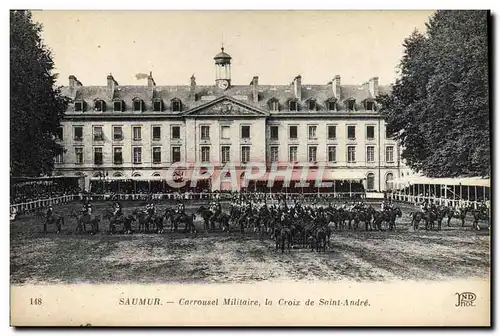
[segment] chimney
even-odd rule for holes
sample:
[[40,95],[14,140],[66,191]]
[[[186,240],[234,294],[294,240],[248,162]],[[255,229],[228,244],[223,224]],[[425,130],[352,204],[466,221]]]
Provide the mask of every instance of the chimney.
[[252,88],[252,92],[253,102],[256,103],[257,103],[259,99],[258,94],[258,76],[254,76],[251,83]]
[[333,94],[336,99],[340,100],[341,91],[340,82],[341,78],[340,75],[336,75],[332,81],[332,88]]
[[195,101],[196,99],[196,79],[194,75],[194,73],[190,78],[190,95]]
[[379,84],[378,86],[379,78],[377,77],[371,77],[369,81],[369,91],[373,98],[375,98],[378,96],[379,92]]
[[299,75],[295,77],[293,82],[294,88],[295,97],[300,101],[301,99],[301,76]]
[[152,87],[156,86],[156,84],[152,76],[152,72],[150,70],[150,73],[147,79],[148,79],[148,88],[152,88]]
[[82,84],[74,75],[70,75],[69,78],[69,86],[70,90],[73,90],[77,88],[82,86]]
[[118,87],[118,84],[114,78],[110,73],[107,77],[107,86],[108,96],[109,100],[112,100],[114,97],[114,92],[117,85]]

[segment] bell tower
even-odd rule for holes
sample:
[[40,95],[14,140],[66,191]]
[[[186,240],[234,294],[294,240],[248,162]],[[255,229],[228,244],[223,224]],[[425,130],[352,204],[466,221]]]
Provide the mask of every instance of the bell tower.
[[221,52],[217,54],[214,58],[215,62],[215,83],[217,87],[224,90],[228,88],[231,84],[231,56],[224,51],[224,47],[222,47]]

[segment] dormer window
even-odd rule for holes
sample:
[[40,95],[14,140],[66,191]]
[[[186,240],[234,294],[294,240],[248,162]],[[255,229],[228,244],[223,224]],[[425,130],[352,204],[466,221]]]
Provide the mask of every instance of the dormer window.
[[124,107],[123,101],[119,100],[115,100],[113,103],[113,108],[114,112],[122,112],[123,110],[123,105]]
[[372,101],[367,101],[365,104],[365,109],[369,111],[375,111],[375,103]]
[[315,111],[316,109],[316,101],[315,99],[311,99],[307,102],[308,108],[311,111]]
[[268,101],[270,111],[277,112],[279,111],[279,101],[275,98],[273,98]]
[[353,99],[349,99],[346,103],[347,107],[346,105],[348,111],[355,111],[355,100]]
[[336,107],[337,102],[335,98],[331,98],[326,101],[326,106],[329,112],[330,111],[336,111],[337,108]]
[[297,100],[290,100],[289,103],[289,111],[298,111],[298,104]]
[[98,112],[104,112],[105,110],[105,102],[102,100],[98,99],[94,101],[94,110]]
[[133,100],[133,111],[136,112],[142,112],[143,110],[143,105],[144,105],[142,100],[137,98]]
[[74,108],[75,112],[83,112],[84,110],[84,101],[82,100],[77,100],[76,102],[75,100]]
[[153,109],[155,112],[159,112],[163,111],[163,101],[160,99],[158,98],[153,101]]
[[172,102],[172,111],[175,112],[180,112],[182,108],[182,104],[180,100],[178,99],[172,99],[171,104]]

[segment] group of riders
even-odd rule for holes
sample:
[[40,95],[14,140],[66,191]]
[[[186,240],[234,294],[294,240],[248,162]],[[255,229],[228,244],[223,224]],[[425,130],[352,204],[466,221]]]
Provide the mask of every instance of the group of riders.
[[[200,214],[204,221],[205,231],[215,230],[217,223],[220,230],[229,232],[231,225],[242,232],[252,231],[262,235],[267,234],[276,239],[280,230],[290,230],[290,242],[299,241],[305,244],[320,231],[324,231],[328,237],[333,231],[350,230],[358,230],[360,223],[364,224],[365,230],[383,230],[384,226],[389,230],[395,230],[396,218],[402,216],[401,209],[395,206],[390,199],[383,201],[378,209],[363,200],[339,203],[314,202],[307,204],[298,198],[290,202],[284,197],[270,201],[265,198],[239,195],[230,201],[228,213],[224,211],[220,200],[213,201],[207,206],[201,206],[196,213]],[[187,215],[184,202],[180,199],[174,208],[167,207],[160,210],[157,204],[149,202],[142,208],[125,215],[121,202],[115,202],[110,210],[105,210],[103,218],[109,220],[109,232],[115,233],[121,224],[123,228],[122,233],[132,233],[132,222],[139,221],[138,231],[163,233],[164,222],[168,217],[171,222],[171,229],[176,231],[179,223],[185,223],[185,232],[196,232],[193,222],[195,214]],[[460,218],[464,222],[465,215],[471,208],[448,208],[424,201],[421,205],[421,211],[412,212],[412,226],[417,227],[420,220],[424,220],[427,229],[433,227],[435,221],[440,226],[443,218]],[[100,216],[94,216],[92,204],[88,200],[83,203],[81,210],[73,215],[77,220],[77,227],[75,231],[86,231],[85,224],[92,226],[92,234],[99,231]],[[44,229],[45,233],[47,224],[56,224],[57,233],[61,231],[61,226],[64,222],[63,216],[55,214],[52,205],[45,212]],[[481,214],[489,212],[484,201],[475,212]],[[309,236],[305,237],[306,231]]]

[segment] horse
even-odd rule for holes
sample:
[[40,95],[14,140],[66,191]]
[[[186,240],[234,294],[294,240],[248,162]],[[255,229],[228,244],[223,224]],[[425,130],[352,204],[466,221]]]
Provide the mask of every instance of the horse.
[[136,209],[137,210],[134,210],[132,214],[137,218],[139,225],[138,230],[139,232],[143,231],[147,233],[151,232],[150,231],[150,226],[153,222],[153,215],[144,212]]
[[175,232],[177,232],[179,224],[180,223],[184,223],[185,225],[184,232],[195,233],[196,233],[196,229],[194,225],[194,220],[196,217],[194,213],[190,215],[188,215],[183,212],[181,213],[174,213],[170,216],[171,224],[172,222],[171,229]]
[[38,215],[36,216],[43,218],[43,233],[47,233],[47,226],[50,224],[55,224],[56,228],[56,234],[60,233],[62,229],[62,225],[64,225],[64,216],[59,214],[53,213],[48,217],[46,217],[44,213],[40,212],[36,214]]
[[452,218],[456,218],[461,220],[463,228],[465,225],[465,221],[468,211],[472,209],[469,207],[465,208],[455,209],[451,207],[445,207],[444,212],[445,212],[445,216],[447,216],[447,226],[450,227],[450,223]]
[[278,229],[278,233],[276,237],[276,250],[280,249],[281,247],[281,252],[284,253],[285,249],[289,252],[291,248],[291,229],[288,227],[282,227]]
[[472,210],[473,218],[473,229],[480,230],[479,224],[479,220],[486,220],[488,223],[488,229],[490,226],[490,216],[489,211],[485,210]]
[[315,230],[313,237],[313,244],[311,244],[311,251],[314,251],[315,248],[317,252],[321,251],[326,252],[327,238],[327,233],[325,229],[321,226]]
[[[413,226],[414,230],[418,230],[418,226],[422,218],[425,222],[425,229],[427,230],[434,229],[434,221],[435,221],[437,217],[435,212],[433,211],[416,211],[414,212],[410,212],[409,216],[413,219],[412,220],[411,225]],[[440,226],[438,222],[438,231],[440,228]]]
[[82,214],[79,214],[74,211],[73,210],[69,216],[77,219],[77,224],[75,228],[75,233],[79,232],[84,233],[88,232],[87,231],[87,225],[90,225],[92,229],[91,233],[95,233],[98,232],[98,223],[100,219],[96,217],[92,218],[91,214],[86,213]]
[[213,212],[209,209],[203,205],[201,205],[197,211],[198,215],[199,213],[203,219],[204,223],[204,229],[205,231],[209,231],[210,229],[210,219],[213,215]]
[[389,212],[389,230],[393,231],[396,227],[396,218],[401,218],[402,216],[402,212],[400,208],[399,207],[395,207],[388,210]]

